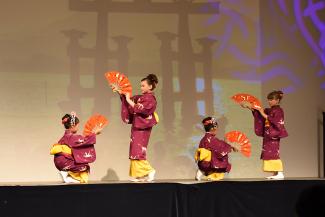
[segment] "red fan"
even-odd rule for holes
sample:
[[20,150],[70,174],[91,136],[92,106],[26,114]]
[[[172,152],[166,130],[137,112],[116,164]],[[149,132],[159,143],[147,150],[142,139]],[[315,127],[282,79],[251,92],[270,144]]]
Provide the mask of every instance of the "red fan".
[[96,115],[91,116],[86,123],[84,127],[83,135],[84,134],[86,136],[91,134],[92,132],[93,134],[93,130],[95,127],[99,127],[101,128],[105,127],[108,123],[108,121],[104,116],[99,114],[94,114]]
[[123,94],[129,93],[131,97],[132,93],[132,87],[130,82],[128,78],[123,74],[117,71],[109,71],[111,72],[106,72],[105,75],[106,78],[112,88],[112,89],[116,89],[117,91],[121,91],[122,95]]
[[230,142],[236,143],[240,145],[240,151],[244,156],[249,157],[250,157],[251,153],[251,144],[246,135],[243,133],[239,131],[231,131],[225,134],[225,136],[226,140]]
[[262,106],[261,107],[261,102],[255,97],[249,94],[242,93],[238,93],[240,94],[237,94],[231,97],[234,101],[240,104],[244,102],[247,102],[251,104],[252,108],[256,109],[260,109]]

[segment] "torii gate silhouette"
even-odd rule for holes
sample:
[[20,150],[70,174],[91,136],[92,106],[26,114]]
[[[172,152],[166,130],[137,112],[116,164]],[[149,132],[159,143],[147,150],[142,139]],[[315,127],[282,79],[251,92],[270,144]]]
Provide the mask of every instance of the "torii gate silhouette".
[[[219,2],[214,2],[211,8],[208,3],[196,2],[189,0],[181,0],[170,2],[152,2],[149,0],[135,0],[132,2],[115,2],[111,0],[95,0],[91,1],[83,0],[69,0],[69,6],[70,10],[85,12],[97,12],[97,29],[96,42],[91,55],[95,60],[94,74],[95,78],[95,85],[91,91],[88,89],[88,93],[95,95],[95,92],[106,93],[95,97],[94,105],[97,111],[104,114],[109,112],[109,108],[101,104],[107,101],[108,94],[106,81],[103,78],[103,74],[108,68],[108,60],[114,58],[108,47],[108,13],[115,13],[170,14],[175,14],[179,16],[178,25],[178,51],[177,55],[178,67],[178,74],[180,83],[180,93],[176,101],[181,101],[182,123],[189,127],[193,122],[193,115],[197,115],[197,109],[196,100],[197,102],[195,63],[197,57],[193,52],[189,26],[189,15],[198,14],[214,14],[219,13]],[[205,88],[209,93],[209,97],[212,103],[212,80],[210,81],[205,81]],[[75,81],[71,81],[71,86],[80,86],[80,79],[76,79],[76,72],[71,72],[71,76],[74,76]],[[170,86],[163,85],[163,95],[164,93],[164,88],[170,88]],[[79,97],[80,101],[81,94],[74,94],[74,97]],[[170,94],[170,91],[165,91],[165,94]],[[211,107],[206,111],[211,112]],[[127,70],[122,72],[127,74]],[[206,80],[210,76],[205,76]],[[164,98],[169,97],[165,95]],[[211,73],[211,71],[206,73]]]

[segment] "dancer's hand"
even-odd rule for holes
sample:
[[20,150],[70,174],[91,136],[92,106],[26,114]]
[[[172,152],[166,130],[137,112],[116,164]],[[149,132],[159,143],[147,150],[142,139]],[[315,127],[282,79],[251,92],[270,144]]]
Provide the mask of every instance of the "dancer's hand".
[[231,150],[235,152],[238,152],[239,150],[238,146],[239,146],[237,143],[229,141],[226,137],[225,139],[223,140],[231,146]]
[[101,132],[103,128],[98,126],[95,126],[93,129],[93,133],[96,133],[94,134],[99,135]]
[[264,110],[265,109],[261,107],[256,109],[257,110],[262,114],[265,114]]
[[233,152],[238,152],[239,150],[237,147],[233,146],[231,148]]
[[126,100],[131,107],[134,107],[135,105],[135,104],[130,98],[130,93],[125,93]]
[[126,99],[130,99],[130,93],[125,93]]
[[257,109],[264,118],[267,119],[268,116],[267,115],[264,111],[264,109],[262,107]]
[[246,108],[250,110],[253,110],[252,105],[248,102],[243,102],[239,104],[241,105],[240,106],[244,108]]
[[114,93],[115,92],[117,92],[120,96],[121,94],[121,90],[116,87],[117,86],[110,85]]

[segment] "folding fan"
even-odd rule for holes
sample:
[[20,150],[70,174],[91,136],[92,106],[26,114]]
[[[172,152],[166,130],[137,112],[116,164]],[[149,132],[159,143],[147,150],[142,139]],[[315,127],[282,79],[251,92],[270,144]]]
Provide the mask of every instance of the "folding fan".
[[240,104],[245,103],[243,102],[247,102],[251,104],[252,108],[256,109],[260,109],[261,107],[261,102],[255,97],[249,94],[242,93],[238,93],[240,94],[237,94],[231,97],[234,101]]
[[239,131],[229,131],[231,132],[227,132],[225,135],[226,140],[230,142],[235,143],[240,145],[240,151],[244,156],[249,157],[250,157],[251,153],[251,144],[246,135],[243,133]]
[[130,82],[128,78],[123,74],[117,71],[115,71],[105,72],[105,76],[112,89],[115,89],[123,94],[129,93],[131,97],[132,93],[132,87]]
[[94,114],[96,115],[91,116],[85,124],[83,134],[86,136],[91,134],[92,132],[93,134],[93,130],[95,127],[99,127],[101,128],[105,127],[108,123],[108,121],[104,116],[99,114]]

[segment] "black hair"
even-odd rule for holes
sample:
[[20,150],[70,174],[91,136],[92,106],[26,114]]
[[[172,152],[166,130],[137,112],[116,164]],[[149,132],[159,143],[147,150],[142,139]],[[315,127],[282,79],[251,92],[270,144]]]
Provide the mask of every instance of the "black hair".
[[73,126],[77,125],[79,122],[79,118],[75,116],[75,119],[73,124],[73,119],[71,114],[65,114],[61,119],[62,121],[63,126],[64,124],[65,129],[69,129]]
[[154,74],[150,74],[148,75],[144,78],[140,80],[143,81],[147,81],[148,85],[152,85],[151,91],[152,89],[153,91],[156,87],[158,83],[158,79],[156,75]]
[[219,127],[218,126],[218,124],[216,120],[214,119],[216,118],[211,117],[207,117],[203,119],[202,122],[203,125],[206,132],[210,132],[211,129]]
[[278,99],[280,103],[281,99],[282,101],[283,95],[284,93],[282,91],[278,90],[275,90],[271,92],[267,95],[267,99],[271,100],[274,99]]

